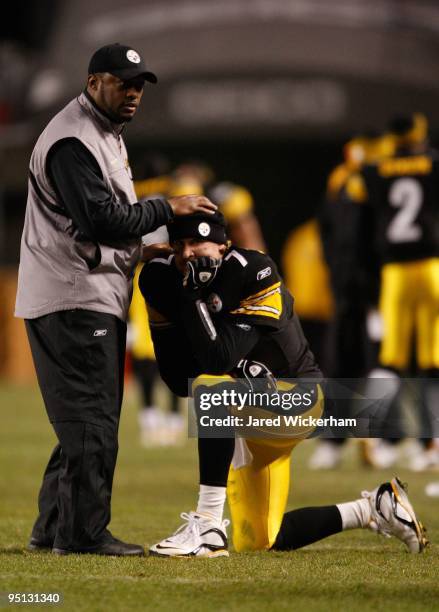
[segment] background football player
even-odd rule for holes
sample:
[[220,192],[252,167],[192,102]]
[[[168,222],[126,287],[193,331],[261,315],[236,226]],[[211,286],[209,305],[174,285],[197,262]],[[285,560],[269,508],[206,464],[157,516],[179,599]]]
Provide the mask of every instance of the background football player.
[[[371,338],[368,329],[373,333],[374,327],[367,324],[371,302],[375,310],[377,301],[370,294],[377,295],[378,278],[367,277],[369,286],[365,287],[364,276],[356,264],[357,236],[352,234],[351,224],[357,221],[357,207],[350,207],[346,201],[346,187],[351,177],[360,171],[365,164],[371,164],[390,155],[393,151],[393,140],[387,135],[381,135],[369,130],[350,139],[343,147],[343,162],[335,167],[328,177],[325,197],[319,211],[318,222],[325,260],[328,265],[333,301],[333,315],[328,332],[324,335],[327,342],[326,355],[326,376],[339,379],[358,379],[366,375],[370,368],[376,349],[376,337]],[[309,466],[313,469],[333,469],[341,463],[345,438],[321,440],[310,459]],[[374,446],[369,439],[360,440],[361,460],[368,466],[373,465],[372,450]],[[320,298],[320,290],[314,293],[316,299]]]
[[[393,381],[394,392],[389,394],[389,400],[399,392],[400,376],[409,374],[413,353],[417,372],[423,379],[422,384],[423,400],[417,405],[424,438],[432,434],[430,413],[434,415],[436,409],[437,379],[439,364],[439,235],[437,205],[439,194],[439,159],[437,153],[428,146],[426,117],[416,113],[411,116],[396,117],[391,123],[390,130],[395,146],[394,154],[364,168],[361,173],[350,178],[347,185],[347,192],[357,211],[357,224],[353,234],[359,256],[356,264],[367,278],[375,278],[379,269],[381,277],[379,304],[382,326],[382,338],[378,361],[380,367],[370,376],[385,377]],[[439,463],[439,451],[426,439],[427,450],[417,459],[417,469]],[[387,457],[387,467],[396,459],[396,450],[388,441],[380,444]]]

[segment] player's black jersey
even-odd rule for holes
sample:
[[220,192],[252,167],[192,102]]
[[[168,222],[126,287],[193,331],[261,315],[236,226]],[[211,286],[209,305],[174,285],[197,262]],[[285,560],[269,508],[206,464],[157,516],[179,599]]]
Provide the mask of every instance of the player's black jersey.
[[399,153],[372,166],[366,166],[363,171],[363,175],[367,192],[367,201],[372,210],[372,220],[376,251],[382,263],[410,261],[439,256],[439,217],[438,213],[439,197],[439,156],[434,150],[421,154]]
[[[272,260],[264,253],[233,247],[227,250],[215,280],[199,294],[206,304],[213,322],[220,330],[222,323],[236,337],[251,330],[257,330],[257,341],[248,353],[240,356],[263,362],[277,377],[313,377],[321,375],[293,309],[293,299],[285,287]],[[191,353],[189,338],[191,331],[184,320],[182,277],[172,255],[167,258],[157,258],[145,265],[139,279],[139,285],[152,314],[150,321],[155,343],[161,343],[160,335],[153,332],[170,327],[179,328],[180,339],[186,346],[187,360]],[[191,377],[208,372],[200,362]],[[225,334],[219,341],[227,341]]]
[[336,300],[347,298],[352,298],[352,292],[357,283],[355,267],[352,263],[352,244],[350,240],[353,234],[353,225],[358,214],[357,205],[352,209],[346,205],[345,187],[349,179],[354,173],[347,163],[343,163],[336,167],[328,177],[327,186],[325,197],[318,211],[318,220],[324,255],[330,271],[331,287]]

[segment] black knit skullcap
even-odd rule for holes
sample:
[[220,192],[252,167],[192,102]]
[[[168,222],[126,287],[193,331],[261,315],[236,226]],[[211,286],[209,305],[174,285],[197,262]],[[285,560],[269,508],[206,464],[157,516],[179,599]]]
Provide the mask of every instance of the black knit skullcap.
[[224,244],[227,242],[226,225],[224,217],[218,210],[213,214],[199,212],[191,215],[178,216],[174,217],[172,221],[168,223],[167,227],[169,235],[170,243],[183,239],[192,238],[199,240],[204,240],[214,242],[220,244]]

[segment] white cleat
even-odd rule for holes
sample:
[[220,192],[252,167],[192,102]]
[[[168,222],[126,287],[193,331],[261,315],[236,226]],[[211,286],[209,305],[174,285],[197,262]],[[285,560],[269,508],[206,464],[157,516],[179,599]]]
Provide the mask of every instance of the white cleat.
[[332,470],[340,465],[342,457],[343,447],[335,443],[324,440],[318,442],[316,449],[309,460],[309,468],[313,470]]
[[371,510],[370,529],[387,537],[393,536],[404,542],[410,553],[421,553],[429,543],[425,536],[425,529],[417,517],[407,495],[406,488],[396,476],[391,481],[382,484],[371,492],[363,491],[361,496],[368,499]]
[[212,558],[224,556],[229,556],[226,529],[230,522],[226,519],[222,523],[218,523],[207,517],[194,512],[180,514],[181,518],[185,520],[184,524],[171,536],[152,546],[149,550],[150,555],[164,557],[197,557]]

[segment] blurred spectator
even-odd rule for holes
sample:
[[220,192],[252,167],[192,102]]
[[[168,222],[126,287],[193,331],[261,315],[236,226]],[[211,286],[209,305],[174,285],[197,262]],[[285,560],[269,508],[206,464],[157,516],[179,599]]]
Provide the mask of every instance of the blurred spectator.
[[22,47],[16,43],[4,41],[0,43],[0,126],[11,123],[21,117],[25,107],[26,93],[29,81],[31,70],[31,66]]
[[48,44],[58,17],[58,12],[62,5],[64,0],[28,0],[24,8],[22,4],[8,4],[8,18],[3,19],[0,28],[0,125],[10,123],[16,120],[22,119],[27,109],[27,93],[31,82],[38,70],[38,60]]

